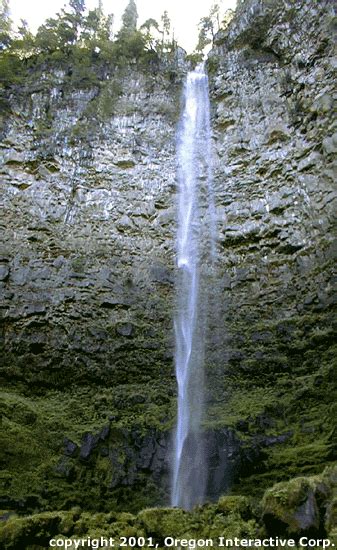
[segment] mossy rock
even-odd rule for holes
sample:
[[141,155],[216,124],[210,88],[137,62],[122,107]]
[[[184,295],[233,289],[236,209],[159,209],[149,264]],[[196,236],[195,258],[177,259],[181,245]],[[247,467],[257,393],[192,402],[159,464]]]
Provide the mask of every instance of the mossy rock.
[[5,549],[18,549],[36,546],[37,545],[47,545],[51,537],[60,532],[63,525],[65,533],[69,533],[69,520],[71,526],[74,520],[72,512],[46,512],[30,516],[10,518],[7,522],[0,524],[0,545]]
[[215,540],[220,536],[222,536],[226,539],[231,539],[235,537],[239,539],[244,538],[253,538],[251,539],[259,538],[260,528],[256,520],[253,519],[245,522],[238,514],[232,513],[224,518],[217,514],[212,523],[208,528],[203,530],[203,537]]
[[276,484],[265,492],[262,503],[263,513],[263,519],[268,532],[272,534],[282,534],[294,536],[319,534],[322,526],[322,517],[321,513],[322,503],[326,501],[330,493],[330,489],[328,485],[322,481],[322,477],[317,476],[308,478],[302,477],[296,478],[289,481]]
[[332,545],[336,546],[337,544],[337,528],[328,533],[329,539]]
[[217,504],[216,509],[217,512],[225,514],[229,514],[234,512],[240,514],[244,518],[249,518],[251,515],[251,506],[249,498],[244,496],[237,495],[221,496]]
[[328,533],[335,532],[337,537],[337,497],[335,497],[332,501],[327,507],[326,520],[325,526]]
[[322,475],[322,479],[330,488],[333,496],[337,498],[337,464],[332,464],[325,469]]
[[[94,513],[75,508],[70,511],[47,512],[23,517],[7,515],[0,524],[0,547],[6,550],[27,549],[34,550],[46,547],[51,537],[56,539],[87,537],[95,538],[112,536],[117,541],[122,537],[153,537],[159,548],[163,548],[165,537],[192,539],[216,539],[220,536],[227,538],[263,538],[269,535],[282,535],[298,538],[302,536],[318,537],[327,534],[332,542],[337,543],[337,507],[336,484],[337,465],[331,465],[319,476],[293,478],[287,482],[278,483],[266,491],[261,504],[246,497],[233,495],[222,496],[217,503],[206,504],[187,511],[177,508],[147,508],[135,515],[126,512]],[[265,528],[262,524],[258,510],[261,505]]]
[[162,541],[167,536],[173,536],[178,537],[184,535],[190,526],[191,522],[191,517],[189,513],[181,509],[159,508],[152,508],[141,511],[138,515],[138,524],[145,529],[147,534],[155,537]]

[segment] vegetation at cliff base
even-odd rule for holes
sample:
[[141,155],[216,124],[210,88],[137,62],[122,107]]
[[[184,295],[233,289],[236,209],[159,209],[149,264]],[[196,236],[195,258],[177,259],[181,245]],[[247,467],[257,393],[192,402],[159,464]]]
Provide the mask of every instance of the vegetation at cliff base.
[[[22,517],[11,515],[0,527],[0,542],[5,550],[15,549],[42,550],[53,538],[53,545],[61,546],[62,541],[68,540],[68,547],[73,548],[80,538],[83,548],[97,548],[106,547],[105,541],[112,537],[115,546],[122,544],[128,548],[144,546],[143,542],[158,549],[178,546],[180,539],[182,547],[194,548],[203,546],[217,549],[225,547],[227,538],[230,547],[261,547],[263,539],[267,542],[262,546],[275,547],[279,546],[278,539],[283,539],[282,548],[294,548],[300,537],[303,537],[301,547],[305,547],[305,540],[326,539],[329,531],[329,538],[325,547],[330,543],[334,546],[337,542],[336,521],[336,505],[328,506],[329,499],[336,499],[337,483],[337,468],[329,467],[319,476],[293,478],[289,481],[269,488],[260,502],[255,502],[251,498],[239,496],[223,496],[215,503],[199,506],[188,512],[177,508],[147,508],[137,514],[114,512],[90,514],[76,507],[69,511],[53,511]],[[303,513],[303,507],[311,507],[309,513]],[[316,547],[322,547],[318,542]],[[204,541],[210,541],[207,545]]]

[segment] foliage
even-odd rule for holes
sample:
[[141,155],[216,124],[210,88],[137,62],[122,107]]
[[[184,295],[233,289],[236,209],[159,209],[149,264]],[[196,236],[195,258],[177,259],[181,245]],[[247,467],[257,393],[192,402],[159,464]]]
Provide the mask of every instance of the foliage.
[[153,35],[153,30],[159,33],[160,31],[157,21],[152,18],[148,18],[141,26],[140,29],[144,34],[145,32],[144,36],[149,48],[154,50],[156,46],[156,41]]
[[1,54],[0,67],[0,84],[4,85],[13,84],[20,82],[20,75],[22,68],[22,63],[20,59],[15,55],[6,51]]
[[233,17],[234,13],[232,9],[228,9],[224,12],[225,13],[221,12],[220,5],[215,3],[212,6],[208,15],[201,18],[199,22],[199,29],[198,42],[196,46],[196,52],[203,52],[205,48],[213,42],[216,34],[220,29],[225,29]]
[[122,27],[121,32],[132,32],[136,30],[137,28],[138,13],[136,4],[134,0],[129,0],[129,2],[123,14],[122,19]]
[[117,39],[114,44],[113,52],[118,65],[122,65],[127,63],[128,61],[132,61],[136,62],[145,54],[147,42],[146,37],[142,32],[137,30],[131,31],[127,30],[125,31],[121,30],[118,34]]
[[186,56],[186,61],[191,63],[192,67],[194,67],[203,61],[203,54],[200,52],[193,52],[193,53]]
[[[9,513],[0,526],[0,542],[5,550],[26,548],[30,550],[47,546],[51,538],[73,541],[79,538],[83,538],[84,548],[94,547],[94,539],[114,537],[116,547],[120,543],[123,537],[151,537],[154,544],[159,550],[165,547],[165,538],[189,539],[194,547],[199,540],[204,541],[210,539],[215,550],[220,549],[219,536],[230,539],[237,538],[259,539],[273,536],[292,537],[297,538],[302,534],[306,524],[301,523],[301,516],[307,523],[310,512],[305,517],[301,510],[304,502],[311,502],[317,512],[317,526],[311,528],[310,535],[315,538],[323,530],[331,540],[335,541],[336,475],[336,467],[326,468],[320,476],[292,479],[287,482],[269,488],[260,502],[247,497],[223,496],[217,502],[197,507],[190,511],[173,508],[146,508],[135,514],[123,512],[91,513],[77,506],[68,511],[50,511],[22,517]],[[286,549],[294,546],[286,544]]]
[[171,24],[171,22],[168,15],[168,11],[167,13],[166,9],[161,17],[161,19],[163,27],[164,34],[168,36],[170,32]]
[[220,27],[220,8],[218,4],[213,4],[208,15],[209,16],[202,17],[199,23],[199,32],[198,43],[196,49],[198,51],[203,51],[206,46],[211,43],[214,38],[215,34]]
[[[206,49],[214,40],[216,33],[221,29],[225,29],[233,17],[234,13],[232,9],[226,9],[223,13],[220,4],[214,3],[211,7],[208,15],[201,18],[198,25],[199,30],[198,39],[194,52],[186,57],[186,61],[188,61],[194,66],[203,61]],[[212,60],[209,56],[208,63],[208,70],[213,71],[216,69],[210,65],[212,65]]]
[[12,24],[10,17],[9,2],[8,0],[0,0],[0,51],[9,46],[11,40],[10,36]]
[[2,52],[0,60],[0,81],[6,86],[21,82],[27,75],[30,68],[44,67],[49,64],[62,66],[71,75],[73,84],[82,86],[95,82],[111,68],[127,66],[131,63],[143,67],[158,68],[161,58],[166,64],[166,59],[176,47],[174,40],[169,40],[170,22],[167,12],[163,14],[160,25],[152,18],[148,19],[138,30],[137,26],[138,16],[135,0],[130,0],[123,14],[121,30],[114,36],[112,30],[113,14],[105,15],[100,1],[98,7],[86,12],[84,0],[72,0],[54,17],[49,18],[39,28],[35,36],[31,33],[26,22],[22,21],[15,33],[12,29],[12,25],[9,15],[9,7],[8,0],[1,0],[0,23],[0,48]]

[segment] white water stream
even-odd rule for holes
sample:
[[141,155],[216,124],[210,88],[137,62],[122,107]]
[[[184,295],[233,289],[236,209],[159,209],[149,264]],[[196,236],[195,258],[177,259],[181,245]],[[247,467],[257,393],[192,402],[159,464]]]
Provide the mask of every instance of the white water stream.
[[178,199],[177,265],[179,269],[177,288],[177,306],[174,320],[176,349],[175,354],[175,365],[178,388],[178,407],[174,446],[172,492],[171,505],[190,509],[195,505],[203,502],[207,480],[207,463],[203,446],[203,438],[201,432],[201,424],[203,413],[205,335],[207,323],[207,291],[205,293],[204,266],[208,265],[215,253],[215,220],[212,189],[211,138],[208,87],[208,79],[202,67],[198,67],[195,71],[188,73],[184,91],[184,106],[177,138],[178,187]]

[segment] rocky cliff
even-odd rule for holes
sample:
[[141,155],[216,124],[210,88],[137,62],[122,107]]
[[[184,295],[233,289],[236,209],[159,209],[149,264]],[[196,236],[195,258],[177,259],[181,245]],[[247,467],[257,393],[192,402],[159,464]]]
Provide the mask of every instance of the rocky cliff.
[[[61,507],[85,498],[88,505],[101,498],[103,486],[108,491],[120,485],[140,484],[147,471],[161,471],[163,462],[168,460],[163,450],[163,433],[172,428],[174,409],[171,404],[175,389],[172,365],[172,337],[171,332],[175,173],[175,123],[178,115],[181,84],[171,83],[168,75],[150,75],[132,68],[131,72],[120,70],[106,77],[99,87],[79,88],[70,85],[65,71],[39,74],[38,85],[32,79],[9,96],[3,127],[4,248],[1,252],[1,284],[4,294],[2,327],[4,347],[2,371],[8,390],[5,396],[6,460],[13,466],[5,480],[5,492],[14,496],[14,503],[39,502],[43,491],[47,500],[56,498]],[[64,496],[63,483],[68,488],[79,483],[80,493]],[[45,477],[53,479],[54,488],[47,487]]]
[[[45,70],[31,76],[22,87],[12,87],[4,96],[2,179],[4,191],[3,242],[0,276],[4,298],[2,322],[4,395],[3,507],[17,510],[68,509],[77,504],[87,510],[135,509],[167,501],[170,435],[174,424],[176,387],[173,372],[172,312],[174,307],[175,163],[175,129],[180,110],[181,75],[157,72],[150,74],[132,67],[106,75],[99,86],[72,86],[66,71]],[[248,0],[241,3],[230,26],[218,34],[208,62],[214,139],[215,189],[219,235],[217,265],[212,279],[214,303],[207,360],[207,416],[205,427],[210,467],[209,497],[215,498],[231,486],[233,492],[258,494],[273,482],[301,474],[316,474],[336,458],[333,356],[333,175],[337,140],[332,116],[335,61],[331,54],[335,15],[331,2]]]
[[209,422],[234,425],[241,440],[256,450],[251,467],[241,473],[240,490],[255,491],[276,479],[307,472],[315,472],[326,463],[336,458],[335,397],[333,381],[334,287],[333,265],[336,252],[334,234],[336,129],[334,119],[334,87],[335,67],[333,36],[336,20],[332,2],[248,1],[241,3],[231,24],[217,35],[209,60],[213,121],[216,174],[215,179],[219,218],[219,259],[221,304],[214,349],[221,350],[221,359],[214,353],[211,373]]

